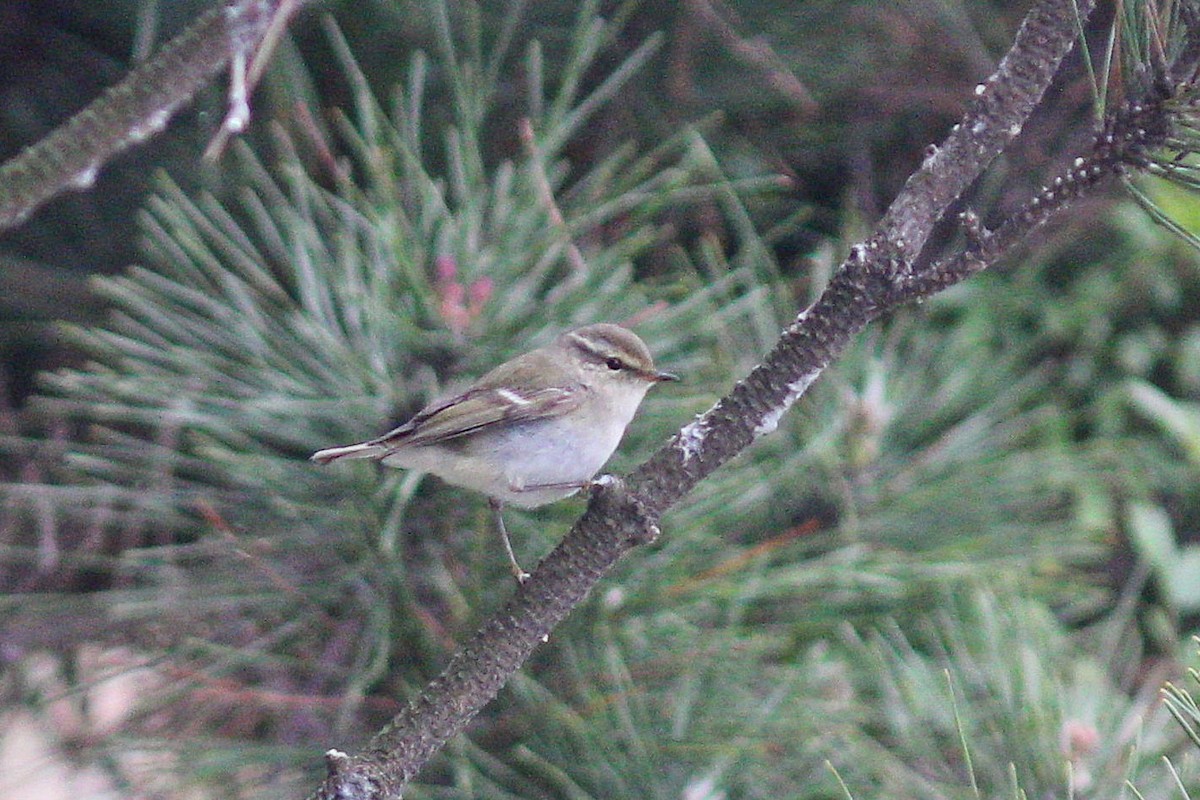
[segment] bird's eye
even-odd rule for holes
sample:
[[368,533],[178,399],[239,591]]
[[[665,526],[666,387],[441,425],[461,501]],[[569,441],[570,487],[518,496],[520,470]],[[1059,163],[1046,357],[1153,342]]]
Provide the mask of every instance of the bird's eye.
[[607,368],[613,371],[618,371],[622,369],[626,366],[620,358],[614,357],[610,357],[605,361]]

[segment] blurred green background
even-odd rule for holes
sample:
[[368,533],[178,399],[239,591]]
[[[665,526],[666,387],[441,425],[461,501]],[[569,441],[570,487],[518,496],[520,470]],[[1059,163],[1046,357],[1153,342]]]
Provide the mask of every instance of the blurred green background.
[[[0,349],[5,381],[0,495],[0,795],[15,797],[294,797],[317,780],[323,750],[360,746],[511,591],[483,502],[418,477],[359,465],[318,470],[304,459],[313,449],[378,433],[433,396],[568,326],[603,319],[633,323],[663,365],[688,379],[651,397],[612,466],[629,468],[746,373],[875,220],[1007,48],[1028,2],[470,3],[318,2],[299,15],[254,99],[255,126],[217,166],[198,160],[222,116],[221,86],[206,92],[153,141],[112,162],[91,191],[60,198],[0,240]],[[662,541],[626,559],[478,720],[412,787],[411,797],[1111,797],[1196,792],[1194,747],[1168,710],[1195,721],[1183,692],[1159,701],[1163,680],[1187,688],[1199,602],[1200,278],[1196,254],[1116,191],[1077,206],[990,272],[874,325],[779,426],[666,517]],[[207,5],[199,2],[29,2],[0,9],[0,148],[9,155],[62,120]],[[1093,121],[1092,90],[1076,54],[1025,133],[968,199],[993,224],[1078,153]],[[573,501],[508,519],[523,563],[544,554],[583,506]],[[1195,218],[1195,198],[1167,186],[1142,185],[1178,221]],[[1102,44],[1113,12],[1102,8],[1088,26],[1089,42]]]

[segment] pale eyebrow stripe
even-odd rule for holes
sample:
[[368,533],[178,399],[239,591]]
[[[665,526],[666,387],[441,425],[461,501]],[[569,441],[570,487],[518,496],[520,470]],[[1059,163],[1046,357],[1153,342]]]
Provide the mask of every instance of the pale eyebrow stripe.
[[567,339],[582,352],[583,355],[593,361],[600,362],[605,359],[605,353],[600,350],[595,342],[575,332],[571,332],[567,334]]

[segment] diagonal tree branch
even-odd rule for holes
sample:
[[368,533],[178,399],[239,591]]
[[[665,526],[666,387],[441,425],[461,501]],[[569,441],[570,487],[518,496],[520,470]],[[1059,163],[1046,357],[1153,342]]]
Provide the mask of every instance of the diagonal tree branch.
[[[357,756],[330,750],[326,757],[330,775],[312,796],[320,800],[399,797],[403,787],[448,739],[460,732],[559,623],[624,553],[658,536],[657,519],[707,476],[775,427],[781,417],[870,321],[903,303],[933,293],[976,272],[1002,255],[1005,248],[979,246],[987,237],[982,233],[972,239],[958,260],[936,262],[914,271],[931,233],[967,189],[1016,136],[1049,85],[1094,5],[1090,0],[1041,0],[1030,12],[996,73],[978,87],[971,107],[940,148],[933,148],[919,170],[911,177],[869,241],[854,248],[817,302],[793,321],[764,360],[721,401],[682,430],[624,482],[610,477],[600,482],[586,513],[502,610],[493,616],[451,660],[444,671]],[[1043,201],[1037,212],[1019,215],[997,243],[1017,242],[1067,202],[1065,192],[1054,202]],[[1099,184],[1099,175],[1077,184],[1080,193]]]

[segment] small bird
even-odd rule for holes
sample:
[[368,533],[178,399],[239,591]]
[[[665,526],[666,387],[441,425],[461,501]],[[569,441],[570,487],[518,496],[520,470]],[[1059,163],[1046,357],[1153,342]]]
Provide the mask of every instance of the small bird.
[[564,332],[548,345],[513,358],[490,371],[459,395],[429,404],[404,424],[377,438],[351,445],[320,450],[310,458],[321,465],[340,459],[373,459],[391,467],[413,469],[434,474],[448,483],[487,495],[514,575],[519,583],[529,576],[518,565],[500,514],[505,503],[531,509],[570,496],[588,484],[613,453],[649,388],[659,382],[679,380],[675,375],[657,370],[646,345],[635,333],[615,324],[599,323]]

